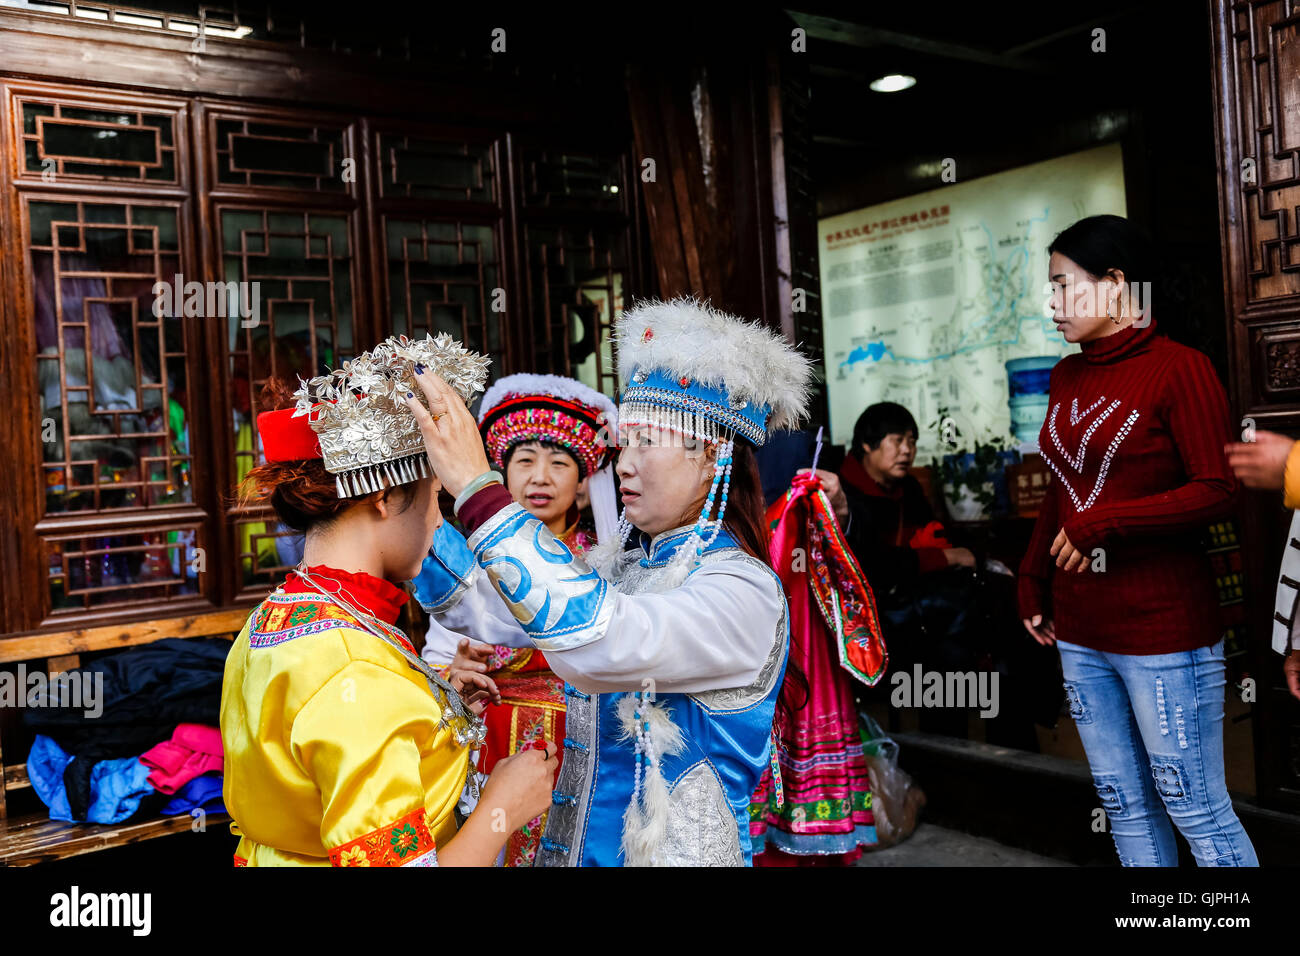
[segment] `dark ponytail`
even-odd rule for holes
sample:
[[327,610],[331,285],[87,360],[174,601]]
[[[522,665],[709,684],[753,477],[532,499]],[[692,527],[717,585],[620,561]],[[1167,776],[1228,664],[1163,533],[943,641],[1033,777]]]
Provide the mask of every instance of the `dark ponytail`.
[[772,568],[769,544],[770,534],[765,521],[766,505],[756,458],[752,444],[740,437],[734,441],[732,471],[728,494],[728,504],[723,524],[743,550]]

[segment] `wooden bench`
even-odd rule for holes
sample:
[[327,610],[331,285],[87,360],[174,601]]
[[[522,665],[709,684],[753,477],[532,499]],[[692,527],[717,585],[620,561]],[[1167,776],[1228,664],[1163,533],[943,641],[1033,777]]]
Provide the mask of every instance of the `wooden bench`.
[[[78,824],[50,820],[46,812],[17,816],[8,816],[6,794],[30,787],[25,763],[5,763],[4,740],[0,736],[0,866],[20,866],[70,857],[191,830],[193,819],[188,815],[131,821],[116,825]],[[174,618],[88,628],[58,633],[39,632],[0,637],[0,663],[26,662],[29,674],[34,663],[52,676],[80,666],[80,653],[124,648],[170,637],[233,637],[242,629],[248,614],[247,608]],[[213,813],[205,816],[204,827],[223,825],[230,820],[227,815]]]

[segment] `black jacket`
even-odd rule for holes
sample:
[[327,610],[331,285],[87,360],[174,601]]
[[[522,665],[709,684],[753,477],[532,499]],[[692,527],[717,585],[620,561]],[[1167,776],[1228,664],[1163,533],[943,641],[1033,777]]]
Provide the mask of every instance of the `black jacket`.
[[910,474],[901,479],[902,494],[900,499],[867,494],[850,484],[841,474],[841,484],[848,503],[850,516],[845,536],[872,588],[878,602],[886,601],[889,593],[897,587],[907,588],[914,584],[922,574],[922,562],[918,552],[907,544],[912,532],[935,520],[934,512],[919,482]]

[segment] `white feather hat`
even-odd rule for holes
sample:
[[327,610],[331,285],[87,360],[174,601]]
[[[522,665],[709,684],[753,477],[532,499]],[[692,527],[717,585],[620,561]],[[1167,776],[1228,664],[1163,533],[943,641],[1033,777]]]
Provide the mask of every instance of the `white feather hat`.
[[622,425],[648,424],[715,441],[733,432],[761,445],[770,430],[796,427],[806,416],[811,394],[812,362],[780,336],[761,325],[722,312],[691,296],[666,301],[645,300],[624,313],[615,330],[620,379],[625,388],[619,413]]

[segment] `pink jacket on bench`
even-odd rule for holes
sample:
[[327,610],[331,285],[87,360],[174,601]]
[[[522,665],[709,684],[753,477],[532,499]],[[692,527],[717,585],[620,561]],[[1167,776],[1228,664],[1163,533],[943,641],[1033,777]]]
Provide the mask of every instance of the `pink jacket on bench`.
[[147,781],[158,791],[165,794],[174,794],[191,780],[207,772],[223,770],[223,750],[220,730],[215,727],[189,723],[177,725],[171,740],[157,744],[140,757],[141,762],[152,769]]

